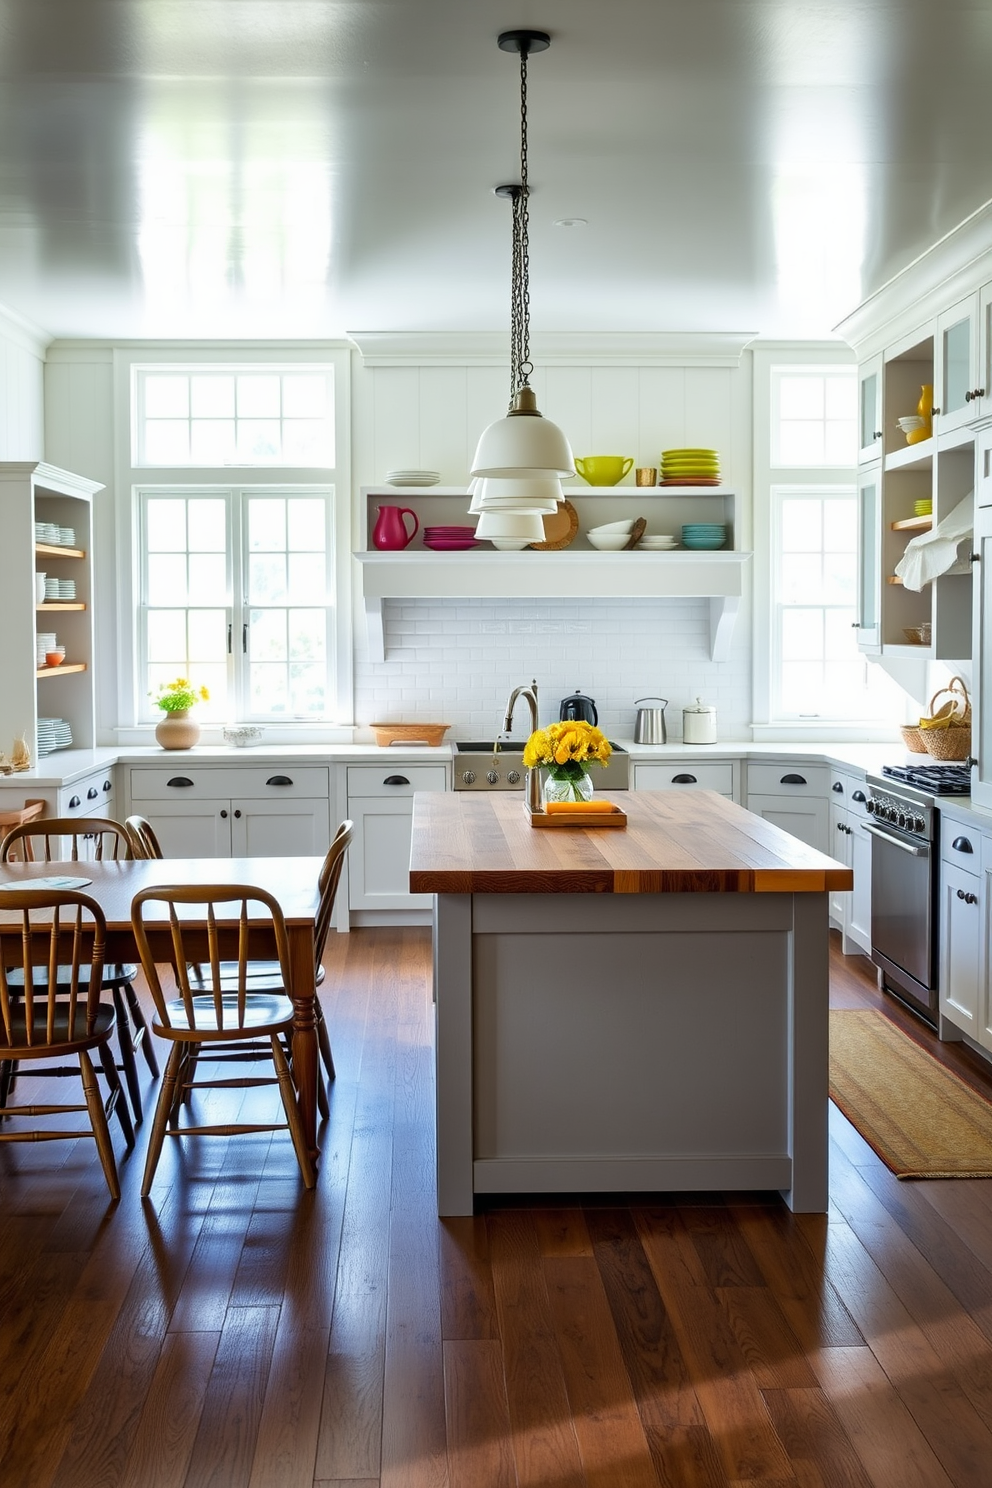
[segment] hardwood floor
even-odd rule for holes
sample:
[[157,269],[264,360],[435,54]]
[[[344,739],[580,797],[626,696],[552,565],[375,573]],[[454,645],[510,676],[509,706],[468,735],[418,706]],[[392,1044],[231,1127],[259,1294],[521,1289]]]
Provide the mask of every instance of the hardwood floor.
[[[429,937],[423,929],[381,929],[330,937],[324,997],[337,1065],[316,1190],[302,1189],[288,1136],[256,1136],[167,1144],[149,1203],[138,1199],[148,1116],[128,1161],[115,1133],[124,1196],[111,1205],[92,1140],[0,1149],[0,1483],[13,1488],[537,1488],[786,1488],[975,1488],[992,1483],[992,1183],[969,1181],[898,1182],[833,1108],[830,1214],[794,1217],[780,1202],[758,1194],[668,1195],[665,1202],[495,1204],[475,1218],[438,1222],[434,1194]],[[876,991],[868,963],[832,950],[832,1005],[877,1006],[990,1096],[987,1066],[959,1046],[940,1046],[912,1016]],[[203,1103],[243,1098],[245,1111],[263,1110],[269,1091],[211,1093]],[[157,1093],[143,1068],[148,1113]]]

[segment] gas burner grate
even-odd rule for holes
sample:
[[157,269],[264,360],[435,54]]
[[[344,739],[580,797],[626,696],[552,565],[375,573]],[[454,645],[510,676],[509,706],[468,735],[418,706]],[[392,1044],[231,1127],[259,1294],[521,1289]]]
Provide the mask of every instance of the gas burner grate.
[[954,795],[969,796],[971,791],[971,772],[969,766],[962,764],[928,765],[882,766],[882,775],[929,792],[935,795]]

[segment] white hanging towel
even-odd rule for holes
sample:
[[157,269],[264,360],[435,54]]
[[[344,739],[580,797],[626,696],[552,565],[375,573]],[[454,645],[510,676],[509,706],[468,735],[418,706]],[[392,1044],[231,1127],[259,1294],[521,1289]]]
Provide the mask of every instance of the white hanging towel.
[[933,529],[914,538],[908,543],[903,557],[895,567],[895,574],[901,578],[905,587],[919,592],[937,577],[946,574],[963,574],[971,572],[970,556],[973,538],[974,518],[974,495],[973,490]]

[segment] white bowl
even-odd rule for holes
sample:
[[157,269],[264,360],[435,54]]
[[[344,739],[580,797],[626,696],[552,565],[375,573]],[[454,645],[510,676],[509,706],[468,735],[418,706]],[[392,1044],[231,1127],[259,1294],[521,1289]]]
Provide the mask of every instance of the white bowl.
[[629,540],[629,533],[603,533],[588,532],[587,537],[593,547],[602,551],[619,551],[625,548]]
[[505,551],[520,551],[527,547],[528,543],[526,539],[493,538],[489,540],[495,549]]
[[596,534],[606,534],[629,533],[635,524],[636,519],[630,519],[606,524],[589,529],[587,535]]
[[897,423],[902,430],[912,430],[923,426],[925,422],[924,418],[915,414],[914,416],[905,416],[898,419]]
[[225,742],[236,747],[248,747],[258,742],[263,734],[263,729],[257,726],[245,725],[238,726],[228,726],[223,729],[223,737]]

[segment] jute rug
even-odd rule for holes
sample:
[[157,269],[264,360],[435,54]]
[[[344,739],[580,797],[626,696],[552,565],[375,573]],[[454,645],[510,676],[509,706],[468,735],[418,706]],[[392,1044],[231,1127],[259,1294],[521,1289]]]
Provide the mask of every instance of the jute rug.
[[934,1059],[878,1012],[871,1010],[833,1010],[830,1014],[830,1096],[885,1164],[900,1178],[992,1177],[992,1105]]

